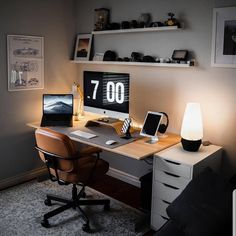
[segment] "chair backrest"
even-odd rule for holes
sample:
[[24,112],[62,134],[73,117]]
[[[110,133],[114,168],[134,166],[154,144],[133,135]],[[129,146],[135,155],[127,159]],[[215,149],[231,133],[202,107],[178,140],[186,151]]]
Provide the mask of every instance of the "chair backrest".
[[[46,157],[44,152],[43,151],[56,155],[57,156],[56,161],[57,169],[61,171],[70,172],[73,168],[74,164],[74,160],[69,159],[74,157],[76,157],[75,156],[77,152],[75,147],[71,139],[66,135],[57,132],[47,128],[38,128],[35,132],[36,144],[38,148],[42,150],[42,151],[39,151],[39,155],[41,159],[45,162]],[[65,159],[68,158],[68,160]]]

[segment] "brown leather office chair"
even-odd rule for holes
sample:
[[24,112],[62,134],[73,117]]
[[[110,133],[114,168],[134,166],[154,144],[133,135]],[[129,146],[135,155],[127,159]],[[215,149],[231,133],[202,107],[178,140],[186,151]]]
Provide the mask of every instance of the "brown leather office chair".
[[[73,184],[72,191],[72,199],[66,199],[52,195],[47,195],[45,202],[44,200],[45,205],[51,206],[51,201],[57,201],[66,204],[44,215],[41,222],[42,226],[46,227],[50,227],[48,220],[49,218],[58,214],[70,208],[77,209],[82,215],[85,222],[82,228],[86,232],[90,231],[89,220],[85,213],[80,206],[85,205],[104,205],[104,210],[110,210],[110,201],[107,199],[89,200],[80,198],[86,196],[85,191],[85,187],[93,177],[103,175],[109,170],[109,165],[106,161],[99,159],[99,154],[102,149],[91,147],[84,149],[78,151],[71,139],[67,136],[47,128],[40,128],[35,131],[36,143],[36,148],[39,152],[39,156],[46,164],[51,181],[57,181],[59,185],[64,185]],[[78,194],[76,185],[82,186],[81,189]]]

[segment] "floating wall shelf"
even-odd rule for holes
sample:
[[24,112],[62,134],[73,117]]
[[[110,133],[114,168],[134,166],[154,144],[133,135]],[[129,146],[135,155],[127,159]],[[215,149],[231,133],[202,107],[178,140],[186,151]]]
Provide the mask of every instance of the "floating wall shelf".
[[140,66],[157,67],[172,67],[183,68],[194,67],[189,64],[170,63],[153,63],[135,62],[128,62],[110,61],[78,61],[72,60],[73,63],[84,64],[101,65],[115,65],[132,66]]
[[112,34],[116,34],[129,33],[133,33],[148,32],[165,31],[169,31],[180,30],[183,28],[179,28],[176,26],[165,26],[161,27],[152,27],[142,28],[128,29],[112,30],[97,31],[93,31],[92,34],[95,35]]
[[[171,63],[152,63],[138,62],[134,62],[106,61],[80,61],[72,60],[73,63],[83,64],[100,65],[109,65],[128,66],[136,66],[155,67],[169,67],[182,68],[186,68],[193,67],[194,63],[189,64]],[[116,34],[135,33],[147,32],[174,31],[180,30],[184,29],[177,26],[165,26],[161,27],[151,27],[143,28],[127,29],[113,30],[97,31],[93,31],[92,34],[95,35],[101,35]]]

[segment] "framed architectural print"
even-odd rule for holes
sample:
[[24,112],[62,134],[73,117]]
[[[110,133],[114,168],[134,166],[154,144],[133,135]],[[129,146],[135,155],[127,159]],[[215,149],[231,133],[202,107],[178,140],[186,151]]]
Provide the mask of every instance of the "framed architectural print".
[[90,53],[92,40],[92,35],[90,34],[79,34],[78,36],[77,34],[76,46],[75,44],[74,60],[87,61],[88,61],[90,57]]
[[211,65],[214,67],[221,67],[236,68],[236,7],[228,7],[226,8],[215,8],[213,14],[213,20],[212,43],[212,50]]
[[7,46],[8,68],[8,91],[16,91],[38,89],[43,89],[44,85],[44,41],[43,37],[34,36],[14,35],[7,35]]

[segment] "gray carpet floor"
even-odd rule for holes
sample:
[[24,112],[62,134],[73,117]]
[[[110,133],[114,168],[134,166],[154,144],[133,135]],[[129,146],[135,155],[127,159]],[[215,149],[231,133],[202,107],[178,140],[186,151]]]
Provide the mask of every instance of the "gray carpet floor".
[[[61,186],[48,180],[48,181],[41,182],[33,181],[0,191],[0,236],[49,236],[53,235],[57,236],[102,235],[143,235],[143,232],[135,233],[135,222],[144,215],[139,211],[111,198],[111,207],[110,211],[104,211],[102,206],[86,206],[82,208],[87,214],[90,220],[90,224],[92,232],[89,234],[82,231],[83,220],[78,211],[71,209],[49,219],[51,227],[49,228],[43,228],[40,223],[42,215],[59,206],[55,204],[52,206],[45,206],[44,202],[46,194],[54,194],[70,198],[71,194],[71,186]],[[86,187],[87,198],[108,198],[108,197],[90,188]]]

